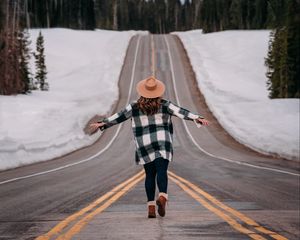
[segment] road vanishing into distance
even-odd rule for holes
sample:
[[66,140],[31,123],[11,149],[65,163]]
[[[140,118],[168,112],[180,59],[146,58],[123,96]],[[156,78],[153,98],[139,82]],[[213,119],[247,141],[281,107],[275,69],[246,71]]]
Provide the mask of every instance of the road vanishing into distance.
[[147,219],[146,195],[144,188],[144,176],[142,166],[135,165],[133,137],[130,120],[106,130],[95,144],[53,160],[0,172],[0,240],[37,239],[118,240],[122,239],[139,240],[183,240],[206,239],[232,240],[251,239],[299,239],[299,163],[263,155],[255,152],[238,143],[227,133],[222,128],[207,108],[203,97],[198,89],[195,77],[183,46],[177,37],[172,35],[135,35],[130,42],[119,80],[120,98],[113,108],[112,113],[121,110],[128,103],[138,98],[135,88],[137,82],[151,75],[154,69],[157,78],[166,84],[166,93],[164,97],[182,106],[205,116],[212,124],[208,127],[197,128],[194,123],[173,117],[174,129],[174,158],[169,168],[169,201],[165,218]]

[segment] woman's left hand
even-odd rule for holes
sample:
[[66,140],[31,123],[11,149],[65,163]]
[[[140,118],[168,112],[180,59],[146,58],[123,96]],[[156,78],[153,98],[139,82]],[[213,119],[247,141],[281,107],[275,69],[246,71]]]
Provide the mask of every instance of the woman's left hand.
[[202,124],[202,125],[209,126],[210,122],[204,118],[200,118],[196,119],[196,121]]
[[105,125],[106,124],[102,122],[100,123],[92,123],[89,125],[89,129],[93,135],[94,132],[95,133],[98,129],[99,128]]

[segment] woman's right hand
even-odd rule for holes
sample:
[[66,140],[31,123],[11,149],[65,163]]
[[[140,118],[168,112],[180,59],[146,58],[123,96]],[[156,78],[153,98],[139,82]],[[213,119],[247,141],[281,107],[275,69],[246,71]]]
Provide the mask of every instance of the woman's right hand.
[[197,119],[196,120],[196,121],[203,125],[209,126],[210,122],[204,118],[199,118]]

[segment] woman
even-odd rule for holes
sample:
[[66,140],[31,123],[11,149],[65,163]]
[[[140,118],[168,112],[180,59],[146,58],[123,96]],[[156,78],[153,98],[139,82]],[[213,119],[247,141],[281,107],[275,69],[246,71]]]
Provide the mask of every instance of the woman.
[[[158,212],[161,217],[165,216],[165,208],[168,197],[167,191],[168,181],[167,171],[169,162],[172,160],[173,152],[172,144],[173,138],[173,130],[171,116],[175,116],[187,120],[192,120],[197,124],[207,125],[210,123],[200,115],[194,114],[187,110],[178,106],[167,100],[161,98],[165,90],[165,85],[160,81],[152,77],[140,81],[137,85],[137,91],[140,96],[138,100],[130,104],[123,110],[99,122],[89,125],[94,131],[98,128],[103,130],[112,126],[120,123],[130,118],[132,121],[132,126],[136,148],[136,163],[144,166],[146,176],[145,181],[145,186],[148,203],[148,218],[156,218],[156,204],[158,207]],[[158,199],[154,202],[155,196],[156,178],[159,191]]]

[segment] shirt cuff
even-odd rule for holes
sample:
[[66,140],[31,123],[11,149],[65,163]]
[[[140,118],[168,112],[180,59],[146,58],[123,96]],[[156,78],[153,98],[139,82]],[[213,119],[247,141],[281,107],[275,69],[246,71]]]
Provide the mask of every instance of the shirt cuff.
[[196,121],[196,119],[201,118],[199,119],[204,119],[204,117],[200,115],[198,115],[196,116],[198,117],[193,120],[197,127],[198,128],[202,127],[202,123]]
[[104,123],[106,124],[98,128],[102,131],[108,128],[108,123],[107,125],[108,120],[106,118],[100,121],[97,121],[97,123]]

